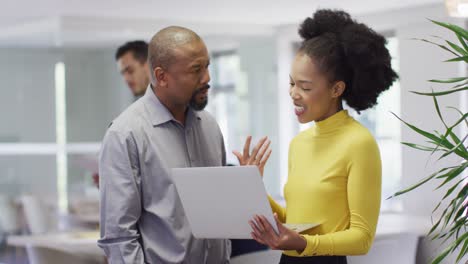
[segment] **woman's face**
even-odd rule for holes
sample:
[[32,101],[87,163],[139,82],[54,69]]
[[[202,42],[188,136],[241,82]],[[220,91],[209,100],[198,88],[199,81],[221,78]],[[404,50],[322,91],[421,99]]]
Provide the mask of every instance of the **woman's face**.
[[344,82],[330,83],[326,75],[321,72],[311,58],[307,55],[302,53],[298,53],[293,60],[290,77],[290,88],[289,92],[295,107],[295,114],[297,115],[299,123],[307,123],[313,121],[320,121],[325,119],[340,110],[341,106],[340,98],[339,98],[344,90]]

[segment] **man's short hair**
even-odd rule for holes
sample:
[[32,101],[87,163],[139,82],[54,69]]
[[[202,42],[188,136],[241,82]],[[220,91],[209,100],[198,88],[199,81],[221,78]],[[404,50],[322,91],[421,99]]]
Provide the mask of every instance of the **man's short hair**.
[[135,41],[130,41],[119,47],[115,55],[115,59],[118,60],[128,52],[132,52],[133,55],[135,59],[141,63],[146,63],[148,55],[148,45],[145,41],[139,40]]
[[149,59],[148,59],[151,70],[153,70],[157,67],[167,68],[174,62],[175,58],[174,52],[177,48],[194,41],[201,41],[201,39],[196,33],[191,30],[187,28],[176,26],[171,26],[165,28],[161,30],[153,36],[149,44]]

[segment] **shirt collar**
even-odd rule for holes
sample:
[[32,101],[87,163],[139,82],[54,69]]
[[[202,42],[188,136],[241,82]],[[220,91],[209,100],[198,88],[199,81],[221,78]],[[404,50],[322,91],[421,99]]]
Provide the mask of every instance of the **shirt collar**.
[[[150,120],[153,126],[158,126],[165,123],[172,121],[178,122],[173,116],[169,110],[164,106],[154,92],[150,83],[142,99],[144,100],[145,107],[149,114]],[[202,120],[198,112],[189,107],[186,116],[186,127],[192,124],[194,120]]]

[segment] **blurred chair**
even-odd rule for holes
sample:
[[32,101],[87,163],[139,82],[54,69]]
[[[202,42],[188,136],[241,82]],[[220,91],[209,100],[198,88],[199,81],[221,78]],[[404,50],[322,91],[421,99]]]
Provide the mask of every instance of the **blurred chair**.
[[0,255],[2,259],[5,263],[26,263],[21,261],[26,261],[26,257],[25,252],[13,247],[8,246],[6,242],[9,235],[16,235],[20,233],[20,230],[23,225],[20,224],[20,217],[18,213],[18,206],[13,199],[5,195],[0,195]]
[[24,195],[20,199],[22,205],[26,223],[30,231],[33,235],[45,233],[51,229],[49,211],[47,207],[36,197],[28,195]]
[[4,195],[0,195],[0,253],[7,250],[6,244],[6,240],[9,235],[13,235],[19,233],[19,228],[16,210],[15,206],[10,198]]
[[0,194],[0,229],[3,233],[8,234],[14,234],[18,232],[19,230],[18,221],[15,207],[12,200],[6,196]]
[[377,236],[371,249],[367,255],[361,256],[348,256],[348,264],[373,264],[377,263],[382,264],[415,264],[416,262],[417,249],[419,236],[415,234],[401,233],[403,234],[395,234],[381,235]]
[[98,260],[87,258],[82,257],[78,255],[73,254],[48,248],[28,246],[27,251],[29,262],[29,264],[100,264],[104,263],[104,259]]

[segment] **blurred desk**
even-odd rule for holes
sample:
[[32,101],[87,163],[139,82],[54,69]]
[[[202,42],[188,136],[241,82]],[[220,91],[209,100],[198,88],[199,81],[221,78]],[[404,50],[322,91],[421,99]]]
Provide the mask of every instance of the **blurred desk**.
[[77,221],[79,221],[79,222],[91,225],[94,225],[99,226],[100,216],[99,214],[71,214],[70,216]]
[[88,259],[92,259],[98,261],[102,261],[105,255],[102,249],[97,246],[97,241],[99,238],[99,231],[81,231],[79,232],[54,233],[38,235],[18,236],[9,236],[7,239],[7,244],[16,247],[26,247],[24,248],[32,247],[53,249],[59,251],[64,252],[68,254],[75,255]]
[[99,198],[81,198],[79,199],[75,199],[71,204],[71,211],[70,215],[73,219],[78,221],[82,223],[96,225],[96,228],[99,223],[100,218],[99,209]]

